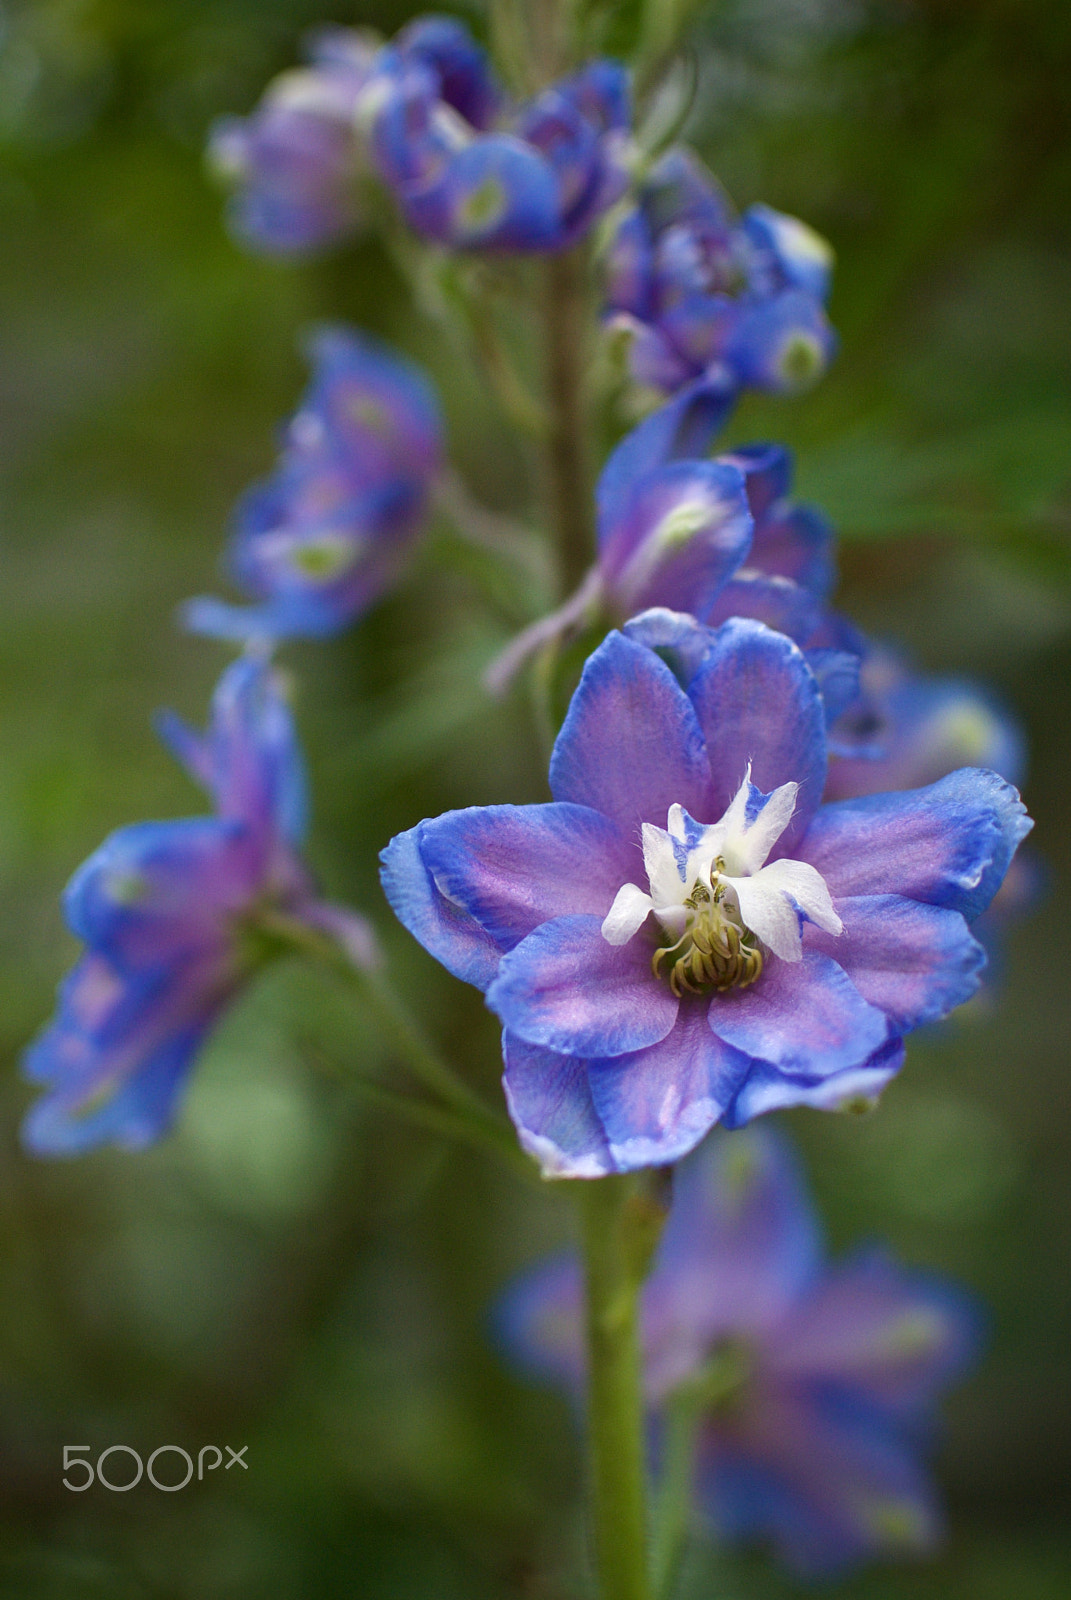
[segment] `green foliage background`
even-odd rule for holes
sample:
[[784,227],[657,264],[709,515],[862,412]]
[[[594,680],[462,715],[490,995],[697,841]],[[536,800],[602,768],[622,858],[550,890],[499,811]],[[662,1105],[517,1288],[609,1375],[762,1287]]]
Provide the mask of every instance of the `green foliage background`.
[[[325,18],[395,28],[409,8],[301,0],[7,0],[0,37],[0,751],[0,1308],[0,1593],[32,1600],[244,1600],[353,1595],[365,1600],[568,1600],[584,1557],[576,1439],[565,1402],[515,1383],[496,1357],[486,1308],[512,1271],[570,1235],[569,1208],[557,1191],[531,1195],[486,1162],[366,1110],[322,1064],[396,1076],[373,1031],[329,983],[296,966],[272,973],[227,1021],[198,1069],[177,1133],[144,1157],[105,1151],[73,1164],[33,1164],[18,1151],[17,1122],[30,1097],[16,1065],[75,949],[57,910],[62,883],[107,831],[128,821],[195,810],[199,803],[150,731],[152,709],[165,702],[200,720],[223,653],[170,625],[178,601],[210,586],[234,498],[272,463],[274,433],[304,383],[295,334],[314,318],[343,314],[391,338],[433,367],[444,391],[455,458],[491,505],[523,500],[526,465],[473,374],[411,305],[375,242],[300,269],[246,256],[227,238],[200,151],[212,117],[251,106],[269,75],[292,62],[301,29]],[[833,313],[844,350],[824,384],[804,402],[745,404],[732,435],[784,437],[798,449],[800,491],[829,509],[844,536],[842,602],[866,628],[907,640],[926,667],[978,672],[999,685],[1028,721],[1034,754],[1028,793],[1050,878],[1047,900],[1010,944],[1005,985],[990,1007],[911,1044],[907,1068],[871,1118],[793,1117],[838,1250],[879,1233],[907,1259],[955,1272],[991,1305],[990,1353],[953,1403],[940,1463],[951,1506],[951,1545],[930,1567],[871,1571],[840,1588],[847,1600],[1043,1600],[1065,1594],[1071,1547],[1061,1516],[1071,1466],[1068,912],[1071,674],[1071,112],[1071,12],[1061,0],[721,0],[697,17],[701,93],[691,132],[741,206],[759,197],[810,220],[839,251]],[[494,1094],[497,1033],[478,1003],[392,927],[375,881],[375,853],[393,832],[449,805],[542,798],[544,780],[523,698],[495,708],[479,692],[477,672],[518,619],[478,603],[475,574],[439,529],[409,586],[340,643],[288,652],[316,794],[313,857],[328,889],[374,915],[425,1025]],[[176,1495],[62,1488],[62,1445],[248,1444],[249,1471],[220,1472]],[[696,1549],[686,1581],[691,1600],[779,1600],[794,1590],[763,1563]]]

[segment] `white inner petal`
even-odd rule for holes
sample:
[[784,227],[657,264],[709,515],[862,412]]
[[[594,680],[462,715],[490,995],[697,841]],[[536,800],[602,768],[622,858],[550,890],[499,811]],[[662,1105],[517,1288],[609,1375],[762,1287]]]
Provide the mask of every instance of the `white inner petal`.
[[620,888],[602,926],[603,937],[613,945],[624,945],[637,933],[652,911],[671,942],[685,941],[693,929],[698,940],[729,923],[729,932],[756,939],[771,954],[785,961],[802,960],[801,916],[826,931],[837,935],[843,930],[824,879],[812,865],[785,858],[766,864],[770,853],[792,818],[799,786],[790,782],[773,791],[749,822],[747,809],[756,792],[752,790],[749,765],[745,778],[722,818],[712,825],[699,828],[678,804],[669,809],[666,830],[644,823],[641,840],[650,893],[629,882]]

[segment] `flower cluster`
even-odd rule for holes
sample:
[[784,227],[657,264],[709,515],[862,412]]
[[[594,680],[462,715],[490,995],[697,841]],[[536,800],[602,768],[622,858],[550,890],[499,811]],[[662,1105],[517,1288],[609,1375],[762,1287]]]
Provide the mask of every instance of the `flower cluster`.
[[610,326],[628,336],[632,374],[640,385],[669,395],[703,374],[731,392],[746,386],[774,392],[798,391],[820,376],[833,354],[835,339],[824,312],[833,260],[829,245],[805,224],[760,203],[736,220],[727,199],[691,152],[678,147],[662,158],[645,178],[634,205],[618,226],[610,252],[607,292],[607,316]]
[[315,376],[298,411],[287,427],[281,458],[271,478],[250,490],[239,505],[228,564],[234,581],[260,604],[241,609],[206,597],[186,605],[187,624],[197,631],[232,638],[330,635],[349,624],[395,581],[426,520],[430,490],[442,464],[441,422],[437,400],[426,377],[415,367],[366,336],[338,326],[319,330],[308,343]]
[[[641,1323],[645,1392],[656,1456],[664,1453],[667,1421],[676,1412],[695,1416],[697,1506],[724,1539],[770,1541],[784,1561],[805,1577],[830,1577],[869,1557],[923,1553],[932,1547],[941,1528],[934,1490],[918,1460],[918,1437],[939,1394],[963,1368],[976,1341],[976,1315],[960,1294],[940,1280],[904,1270],[884,1254],[868,1250],[834,1266],[824,1261],[817,1222],[789,1148],[767,1131],[711,1139],[674,1173],[672,1209],[642,1298]],[[575,1259],[559,1258],[525,1276],[506,1296],[497,1319],[508,1355],[530,1374],[564,1386],[579,1399],[584,1375],[581,1275]]]
[[235,229],[249,244],[272,251],[297,252],[319,248],[351,233],[357,224],[359,180],[373,172],[391,193],[409,225],[424,238],[455,250],[550,252],[570,246],[621,196],[628,184],[631,115],[628,75],[617,63],[597,61],[524,103],[513,103],[494,78],[485,53],[459,21],[431,15],[408,24],[389,45],[378,47],[363,33],[336,28],[315,36],[308,68],[284,74],[271,85],[260,107],[247,119],[227,119],[214,133],[211,156],[218,171],[236,185]]
[[201,737],[171,714],[161,719],[161,732],[195,781],[209,793],[216,815],[137,824],[117,831],[80,867],[65,892],[67,922],[88,948],[62,986],[58,1014],[30,1048],[24,1061],[27,1075],[50,1091],[28,1114],[23,1134],[30,1149],[44,1155],[76,1154],[109,1140],[136,1149],[167,1130],[192,1060],[223,1009],[281,945],[272,931],[272,917],[280,914],[336,939],[358,965],[373,966],[378,958],[371,929],[357,914],[321,901],[298,853],[306,825],[305,778],[291,717],[274,674],[262,661],[246,657],[228,668],[216,689],[209,732]]

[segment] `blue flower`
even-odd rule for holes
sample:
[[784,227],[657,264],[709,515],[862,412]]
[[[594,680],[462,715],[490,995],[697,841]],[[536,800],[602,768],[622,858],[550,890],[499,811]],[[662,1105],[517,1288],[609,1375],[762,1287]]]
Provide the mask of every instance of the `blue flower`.
[[676,147],[660,160],[645,179],[635,206],[619,224],[609,255],[606,310],[610,326],[628,334],[632,377],[642,386],[671,394],[704,373],[734,394],[742,387],[792,393],[819,378],[834,353],[835,337],[824,312],[833,263],[830,247],[804,223],[758,204],[737,221],[724,194],[690,151]]
[[442,462],[441,418],[433,390],[420,370],[368,337],[338,326],[321,329],[308,343],[315,373],[300,408],[288,426],[281,458],[273,477],[250,491],[240,503],[228,563],[236,583],[261,604],[241,609],[207,597],[188,602],[184,619],[193,630],[233,638],[331,635],[348,625],[395,582],[426,521],[430,489]]
[[505,1090],[522,1143],[551,1175],[591,1176],[677,1160],[718,1120],[735,1127],[761,1112],[801,1102],[825,1108],[876,1095],[903,1062],[903,1034],[942,1016],[975,992],[984,955],[966,926],[988,906],[1029,823],[1015,789],[991,772],[967,768],[925,789],[821,805],[827,766],[826,716],[818,680],[795,643],[757,622],[736,618],[713,633],[686,688],[654,650],[615,631],[589,659],[555,746],[550,775],[553,804],[470,808],[422,823],[393,840],[384,854],[383,886],[400,921],[454,974],[479,986],[504,1026]]
[[[834,1266],[825,1262],[815,1216],[788,1146],[765,1131],[710,1139],[674,1173],[672,1208],[640,1306],[645,1388],[656,1449],[666,1408],[681,1403],[699,1408],[694,1495],[698,1507],[722,1539],[769,1541],[788,1565],[806,1577],[829,1577],[870,1558],[923,1554],[932,1548],[941,1530],[934,1489],[918,1457],[937,1396],[960,1374],[977,1341],[977,1314],[960,1293],[940,1279],[904,1270],[885,1254],[869,1250]],[[527,1372],[581,1394],[584,1364],[582,1289],[579,1266],[572,1258],[560,1258],[529,1274],[509,1292],[497,1317],[507,1351]]]
[[709,628],[736,616],[754,618],[787,635],[800,645],[821,684],[833,753],[852,755],[871,747],[872,699],[859,683],[860,665],[869,648],[860,633],[826,604],[835,580],[833,529],[816,508],[791,501],[792,455],[774,444],[749,444],[709,461],[705,454],[732,402],[721,385],[700,378],[626,435],[605,464],[596,492],[598,547],[596,565],[577,592],[556,612],[532,624],[494,661],[485,681],[495,692],[505,687],[525,660],[542,645],[589,623],[620,624],[652,607],[675,615],[651,620],[644,640],[696,670],[709,645]]
[[309,66],[284,73],[270,84],[260,104],[248,118],[223,118],[212,130],[208,160],[223,179],[235,187],[229,211],[234,231],[244,243],[269,253],[295,255],[317,250],[343,239],[355,229],[359,216],[357,190],[362,153],[355,117],[361,94],[371,76],[377,53],[374,43],[357,31],[336,28],[320,31],[311,42]]
[[460,24],[445,18],[424,18],[404,29],[380,57],[364,99],[373,162],[413,229],[447,248],[503,252],[560,250],[575,242],[626,189],[630,112],[627,73],[616,63],[597,60],[523,105],[508,105],[487,74],[485,58]]
[[375,964],[372,932],[360,916],[319,901],[298,852],[305,829],[305,776],[291,717],[271,670],[261,661],[246,657],[231,665],[216,689],[209,732],[201,737],[172,715],[162,719],[161,731],[182,763],[213,800],[216,815],[134,825],[115,832],[79,869],[65,891],[64,910],[71,929],[88,947],[61,987],[57,1015],[25,1054],[25,1072],[49,1091],[30,1111],[22,1130],[26,1145],[37,1154],[68,1155],[111,1141],[130,1148],[142,1147],[168,1129],[187,1073],[210,1027],[274,949],[257,920],[267,912],[284,912],[335,938],[358,964]]

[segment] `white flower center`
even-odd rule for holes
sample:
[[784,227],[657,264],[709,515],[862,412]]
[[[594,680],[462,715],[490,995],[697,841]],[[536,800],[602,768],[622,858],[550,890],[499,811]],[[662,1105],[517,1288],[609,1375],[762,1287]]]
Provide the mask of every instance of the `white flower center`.
[[602,935],[612,946],[628,943],[653,911],[663,938],[651,961],[655,976],[667,978],[675,994],[745,987],[760,977],[768,953],[788,962],[802,960],[801,917],[837,936],[843,929],[823,877],[810,864],[785,858],[766,864],[768,855],[787,826],[795,808],[798,785],[790,782],[765,796],[750,783],[750,769],[722,819],[710,826],[699,825],[677,804],[670,808],[666,831],[645,822],[641,836],[650,892],[628,882],[619,890],[602,926]]

